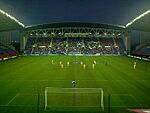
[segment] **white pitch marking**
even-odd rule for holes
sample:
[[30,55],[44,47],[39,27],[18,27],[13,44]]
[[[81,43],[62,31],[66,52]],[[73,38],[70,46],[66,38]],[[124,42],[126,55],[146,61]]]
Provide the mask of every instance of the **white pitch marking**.
[[6,105],[7,106],[20,94],[16,94]]

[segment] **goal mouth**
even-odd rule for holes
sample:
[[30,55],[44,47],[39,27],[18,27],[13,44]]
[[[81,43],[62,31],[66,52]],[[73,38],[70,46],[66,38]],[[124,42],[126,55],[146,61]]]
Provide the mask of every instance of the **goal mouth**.
[[62,88],[46,87],[45,90],[45,110],[64,111],[100,111],[104,110],[104,104],[103,97],[104,93],[102,88]]

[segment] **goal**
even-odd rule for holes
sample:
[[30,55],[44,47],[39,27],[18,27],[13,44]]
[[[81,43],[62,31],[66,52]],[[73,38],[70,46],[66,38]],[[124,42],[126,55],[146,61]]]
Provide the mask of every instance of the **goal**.
[[51,110],[68,111],[66,110],[73,111],[88,111],[90,110],[95,111],[104,110],[104,97],[103,99],[104,93],[102,88],[60,88],[46,87],[45,90],[45,110]]

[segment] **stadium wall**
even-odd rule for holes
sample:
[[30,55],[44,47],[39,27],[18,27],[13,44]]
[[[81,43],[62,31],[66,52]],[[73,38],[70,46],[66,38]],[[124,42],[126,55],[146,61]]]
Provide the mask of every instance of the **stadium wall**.
[[150,32],[138,31],[131,31],[131,51],[137,50],[136,49],[136,47],[141,44],[148,42],[150,42]]
[[11,44],[11,32],[0,32],[0,42],[8,44]]

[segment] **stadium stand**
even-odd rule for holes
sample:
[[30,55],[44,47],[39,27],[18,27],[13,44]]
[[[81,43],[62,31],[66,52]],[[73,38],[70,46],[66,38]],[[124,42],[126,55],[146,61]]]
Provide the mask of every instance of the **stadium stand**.
[[55,54],[64,54],[66,51],[65,47],[66,49],[65,45],[66,47],[66,42],[67,42],[65,38],[54,38],[53,40],[52,38],[50,45],[49,46],[51,49],[51,51],[49,51],[50,53]]
[[82,39],[83,38],[72,38],[68,39],[68,40],[67,44],[68,43],[67,47],[68,45],[68,53],[71,54],[79,54],[83,53],[84,43]]
[[123,42],[121,38],[105,38],[87,37],[86,38],[80,37],[60,38],[56,37],[58,38],[29,38],[26,45],[26,49],[25,53],[28,54],[123,54],[125,50],[125,48]]
[[0,44],[0,58],[1,60],[11,58],[19,55],[19,52],[16,51],[8,47],[8,46],[1,43]]
[[137,47],[135,51],[134,50],[133,55],[143,57],[150,57],[150,42],[147,42],[138,46]]

